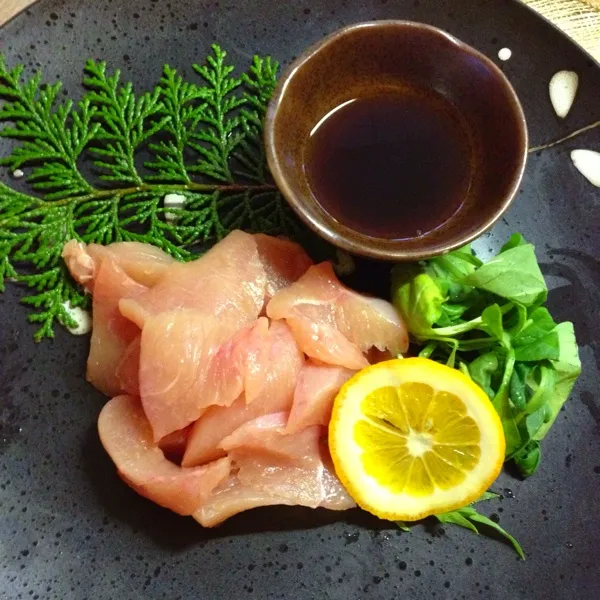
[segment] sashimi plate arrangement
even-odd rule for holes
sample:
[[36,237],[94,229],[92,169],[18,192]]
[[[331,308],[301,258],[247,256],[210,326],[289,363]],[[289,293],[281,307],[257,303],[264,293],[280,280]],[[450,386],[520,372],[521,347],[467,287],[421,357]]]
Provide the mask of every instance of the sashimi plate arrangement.
[[30,194],[0,183],[0,291],[9,281],[22,285],[40,344],[61,324],[76,333],[88,333],[85,317],[92,311],[87,380],[109,398],[98,416],[99,438],[125,484],[152,501],[209,528],[254,507],[282,504],[343,511],[357,506],[404,529],[424,518],[502,534],[524,558],[520,544],[494,521],[479,513],[473,504],[496,497],[492,485],[508,460],[524,478],[533,475],[540,464],[542,444],[582,369],[572,323],[556,323],[545,305],[548,290],[531,244],[515,231],[495,257],[483,262],[468,245],[438,257],[393,266],[388,297],[377,298],[355,291],[343,282],[355,260],[308,232],[287,206],[269,175],[262,139],[265,110],[276,86],[278,66],[271,58],[255,57],[249,71],[236,78],[222,48],[216,45],[204,64],[195,66],[197,79],[188,82],[168,65],[155,89],[138,95],[102,62],[89,61],[84,72],[85,93],[78,103],[60,99],[60,83],[43,85],[40,75],[24,79],[22,66],[9,66],[0,58],[0,135],[15,140],[12,152],[0,160],[17,177],[26,176]]

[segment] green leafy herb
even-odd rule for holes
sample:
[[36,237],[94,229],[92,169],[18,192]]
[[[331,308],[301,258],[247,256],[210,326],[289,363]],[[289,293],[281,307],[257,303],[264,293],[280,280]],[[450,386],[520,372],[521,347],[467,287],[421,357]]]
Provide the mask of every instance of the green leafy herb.
[[473,505],[483,501],[499,498],[499,494],[487,490],[481,497],[470,505],[457,510],[435,515],[435,518],[442,523],[458,525],[470,530],[477,534],[481,533],[480,532],[477,525],[483,525],[494,530],[510,542],[519,556],[525,561],[525,555],[519,543],[496,522],[481,514],[477,510],[473,508]]
[[401,521],[396,521],[395,523],[400,530],[406,532],[410,532],[411,530],[410,528],[405,522]]
[[410,332],[417,337],[423,336],[427,337],[432,330],[433,325],[439,320],[442,314],[442,306],[445,299],[440,289],[431,276],[424,272],[416,265],[409,265],[404,268],[395,270],[393,276],[393,301],[395,305],[402,308],[402,312]]
[[549,414],[545,422],[532,437],[536,440],[542,440],[555,420],[561,408],[568,398],[575,383],[581,372],[581,364],[572,322],[562,322],[555,328],[558,334],[559,350],[558,360],[549,361],[554,371],[554,378],[551,383],[552,391],[548,396],[547,403]]
[[495,394],[492,388],[492,377],[498,372],[499,366],[499,360],[497,352],[488,352],[479,356],[468,365],[468,371],[471,377],[487,394],[491,399]]
[[[460,526],[477,534],[481,533],[478,527],[484,525],[484,531],[489,528],[493,530],[509,541],[521,559],[525,560],[525,555],[520,545],[515,538],[503,529],[498,523],[483,515],[473,508],[474,504],[481,502],[498,498],[500,494],[490,491],[486,491],[479,499],[467,506],[460,509],[436,515],[433,518],[444,524],[451,524]],[[410,532],[410,527],[404,521],[395,521],[396,525],[403,531]]]
[[559,356],[559,342],[557,326],[546,308],[540,307],[531,312],[526,323],[520,331],[513,339],[513,345],[515,349],[515,359],[522,361],[557,360]]
[[[0,182],[0,292],[8,280],[17,280],[31,289],[22,300],[35,310],[28,318],[39,326],[34,338],[53,337],[56,320],[66,326],[75,326],[68,306],[84,306],[89,301],[73,283],[59,258],[63,245],[70,239],[106,244],[115,241],[140,241],[155,244],[178,259],[187,261],[204,245],[214,243],[235,228],[294,236],[299,227],[269,177],[262,142],[263,118],[275,85],[278,65],[269,58],[255,57],[248,71],[236,77],[224,51],[216,45],[204,65],[194,65],[195,79],[187,82],[167,64],[158,85],[151,91],[136,94],[131,84],[123,81],[118,70],[111,73],[104,62],[88,61],[85,67],[85,94],[77,104],[60,98],[61,83],[42,85],[40,74],[24,80],[22,65],[9,70],[0,55],[0,136],[16,140],[11,154],[0,159],[0,163],[13,171],[24,168],[31,192],[25,193]],[[177,207],[166,207],[164,199],[171,193],[184,201]]]
[[481,266],[464,279],[464,284],[486,291],[528,307],[544,302],[547,295],[547,288],[542,274],[536,259],[533,245],[521,243],[517,245],[505,247],[497,256]]
[[506,459],[513,459],[523,477],[533,474],[541,461],[540,441],[546,434],[568,396],[581,369],[572,323],[556,323],[543,304],[547,295],[547,288],[535,257],[534,247],[517,232],[502,248],[496,257],[485,263],[473,256],[470,246],[415,265],[398,265],[393,269],[392,300],[404,317],[413,341],[422,347],[419,354],[452,366],[456,364],[483,388],[501,418],[506,440]]
[[525,560],[525,555],[520,545],[515,538],[494,521],[478,512],[475,508],[469,506],[450,512],[441,514],[435,516],[439,521],[445,524],[452,524],[460,526],[470,530],[477,534],[480,534],[479,526],[483,525],[485,527],[493,530],[498,533],[510,542],[521,559]]
[[541,451],[539,442],[535,440],[531,440],[528,444],[519,450],[513,457],[514,461],[522,476],[526,477],[532,474],[537,470],[541,457]]

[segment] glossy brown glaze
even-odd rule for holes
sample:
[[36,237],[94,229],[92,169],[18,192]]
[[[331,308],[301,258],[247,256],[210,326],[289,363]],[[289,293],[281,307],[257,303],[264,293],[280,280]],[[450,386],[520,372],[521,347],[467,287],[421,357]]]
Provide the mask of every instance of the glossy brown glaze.
[[[265,138],[268,162],[276,182],[293,208],[308,225],[330,242],[351,252],[380,259],[413,260],[444,253],[477,237],[497,221],[512,201],[522,176],[527,156],[527,131],[524,115],[515,92],[500,70],[485,56],[437,28],[422,24],[400,21],[380,21],[349,26],[329,36],[300,56],[283,75],[268,110],[265,129]],[[307,147],[311,132],[319,121],[335,108],[352,99],[381,94],[398,93],[404,89],[414,94],[433,95],[451,104],[460,115],[472,148],[472,171],[469,186],[458,210],[440,226],[423,235],[407,239],[394,239],[394,232],[387,232],[386,237],[367,235],[347,226],[338,213],[338,221],[317,201],[309,185],[304,167]],[[377,198],[364,199],[377,212]]]

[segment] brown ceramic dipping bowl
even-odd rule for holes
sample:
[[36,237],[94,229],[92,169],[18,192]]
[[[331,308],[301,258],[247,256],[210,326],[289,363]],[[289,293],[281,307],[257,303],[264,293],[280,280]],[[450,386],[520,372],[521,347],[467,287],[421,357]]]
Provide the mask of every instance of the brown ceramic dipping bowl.
[[[283,75],[268,108],[265,125],[265,140],[268,163],[276,183],[296,213],[316,232],[331,243],[350,252],[374,258],[400,261],[417,260],[448,252],[476,238],[492,226],[508,208],[518,188],[525,167],[528,145],[525,117],[515,91],[498,67],[484,55],[441,30],[424,24],[402,21],[376,21],[349,26],[330,35],[298,57]],[[342,103],[365,94],[365,89],[371,95],[394,86],[440,95],[457,109],[471,139],[471,182],[461,206],[451,218],[438,228],[421,236],[407,239],[384,239],[362,234],[346,226],[323,209],[311,192],[304,169],[305,151],[312,130],[321,119]],[[376,198],[366,198],[373,206],[377,211]]]

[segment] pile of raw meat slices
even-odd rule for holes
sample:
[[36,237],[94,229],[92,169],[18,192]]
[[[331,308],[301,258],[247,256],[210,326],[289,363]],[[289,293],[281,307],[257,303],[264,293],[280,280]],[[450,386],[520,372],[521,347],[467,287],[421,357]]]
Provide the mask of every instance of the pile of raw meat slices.
[[234,231],[198,260],[180,264],[154,246],[131,242],[88,246],[71,240],[62,252],[71,274],[93,295],[93,329],[86,377],[92,384],[111,398],[100,413],[98,425],[100,438],[123,480],[140,494],[180,514],[191,515],[204,526],[215,526],[236,513],[258,506],[283,504],[344,510],[355,505],[335,475],[327,447],[327,428],[335,395],[346,380],[371,361],[406,351],[408,334],[398,314],[388,302],[354,293],[338,281],[329,262],[314,265],[300,246],[286,240]]

